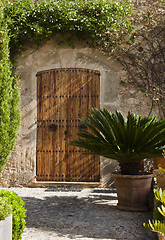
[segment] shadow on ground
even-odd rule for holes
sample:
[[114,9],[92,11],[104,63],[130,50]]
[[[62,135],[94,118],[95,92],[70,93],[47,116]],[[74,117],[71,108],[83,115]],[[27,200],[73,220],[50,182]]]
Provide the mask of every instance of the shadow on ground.
[[46,196],[42,199],[33,197],[22,197],[26,204],[27,214],[27,228],[38,228],[43,230],[56,232],[60,236],[64,236],[66,235],[73,239],[77,237],[82,237],[98,239],[143,240],[155,240],[157,239],[155,234],[145,229],[142,224],[147,221],[147,219],[152,217],[152,212],[140,213],[124,212],[116,209],[116,204],[117,200],[114,190],[92,190],[88,196],[84,196],[80,194],[76,196],[68,195],[67,193],[62,196],[57,194],[59,190],[47,189],[46,192],[54,192],[54,196]]

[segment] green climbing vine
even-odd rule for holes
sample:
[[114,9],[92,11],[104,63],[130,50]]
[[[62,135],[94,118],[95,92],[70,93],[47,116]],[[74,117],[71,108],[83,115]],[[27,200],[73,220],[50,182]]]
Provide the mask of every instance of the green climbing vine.
[[5,6],[5,15],[8,20],[9,33],[11,40],[10,45],[12,54],[13,53],[20,51],[24,48],[24,44],[28,40],[36,44],[40,44],[44,41],[49,40],[50,38],[58,33],[71,33],[70,38],[74,33],[77,37],[85,40],[92,45],[98,45],[104,47],[108,47],[112,49],[115,45],[121,41],[122,37],[132,29],[130,18],[132,11],[132,7],[129,1],[103,0],[96,0],[88,1],[78,0],[74,1],[64,0],[50,0],[42,1],[34,5],[33,0],[16,0],[14,1],[6,1]]

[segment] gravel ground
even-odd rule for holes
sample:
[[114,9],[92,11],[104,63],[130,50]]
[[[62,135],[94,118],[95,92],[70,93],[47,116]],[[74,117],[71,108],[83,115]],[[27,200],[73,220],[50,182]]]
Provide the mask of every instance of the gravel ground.
[[27,227],[23,234],[22,240],[68,240],[72,239],[79,240],[156,240],[157,238],[156,234],[145,229],[142,224],[147,221],[147,219],[152,218],[152,212],[126,212],[118,210],[116,207],[117,201],[115,189],[103,189],[97,188],[93,189],[85,188],[87,189],[79,188],[26,188],[10,188],[8,189],[14,191],[22,197],[25,202],[27,211],[26,225]]

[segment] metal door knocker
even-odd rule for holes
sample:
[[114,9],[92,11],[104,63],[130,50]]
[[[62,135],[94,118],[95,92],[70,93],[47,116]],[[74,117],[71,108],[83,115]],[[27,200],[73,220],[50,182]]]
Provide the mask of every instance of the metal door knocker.
[[67,129],[66,131],[65,129],[64,134],[67,135],[68,133]]

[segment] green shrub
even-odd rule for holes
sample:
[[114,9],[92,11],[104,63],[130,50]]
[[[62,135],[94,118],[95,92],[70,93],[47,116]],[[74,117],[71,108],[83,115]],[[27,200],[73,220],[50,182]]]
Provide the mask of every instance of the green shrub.
[[0,198],[0,221],[5,219],[7,217],[12,213],[12,208],[10,204],[9,205],[8,200],[5,196],[4,198]]
[[19,100],[19,90],[17,85],[16,80],[12,75],[12,68],[9,56],[9,39],[6,20],[4,16],[2,0],[0,0],[0,173],[4,167],[8,160],[10,154],[15,144],[16,139],[20,121]]
[[13,223],[12,232],[12,240],[20,240],[21,238],[21,236],[25,227],[26,222],[25,220],[26,214],[26,210],[24,207],[25,204],[20,196],[18,196],[15,192],[2,189],[0,189],[0,198],[3,199],[5,198],[7,200],[8,204],[10,204],[12,208]]

